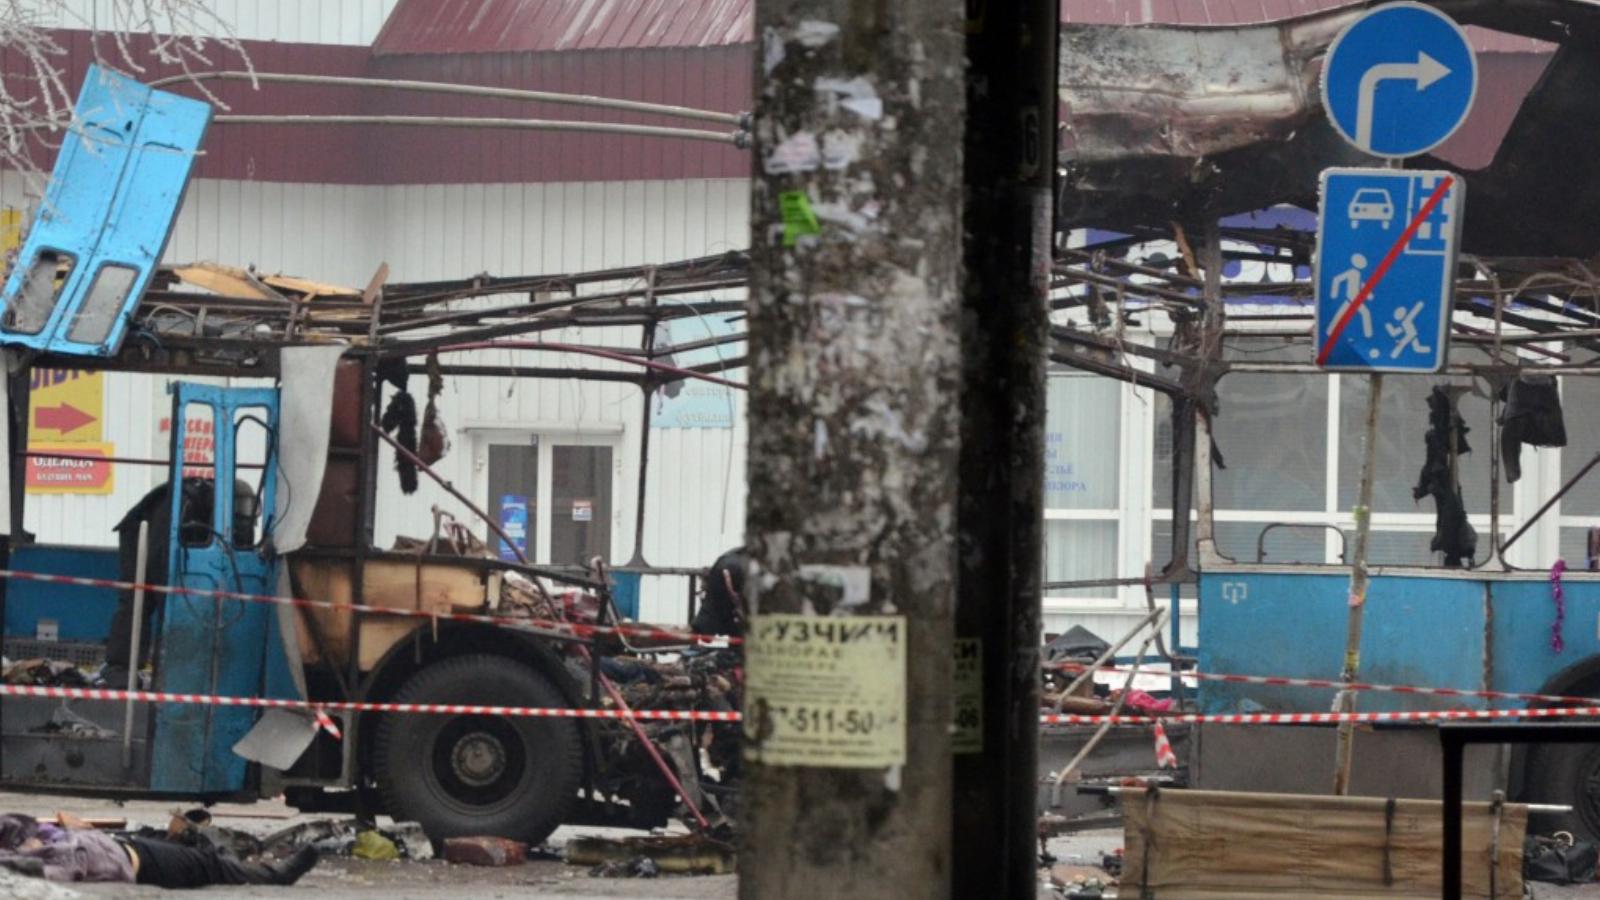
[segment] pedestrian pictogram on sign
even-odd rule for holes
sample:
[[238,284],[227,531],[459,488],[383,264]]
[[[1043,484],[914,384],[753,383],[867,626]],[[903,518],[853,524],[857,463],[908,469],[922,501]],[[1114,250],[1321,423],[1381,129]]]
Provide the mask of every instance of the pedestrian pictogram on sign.
[[1352,23],[1332,43],[1324,63],[1322,87],[1323,105],[1335,129],[1364,153],[1397,159],[1427,152],[1449,138],[1464,121],[1477,94],[1477,68],[1475,54],[1463,29],[1446,15],[1421,3],[1399,2],[1377,7]]
[[1323,172],[1316,266],[1316,363],[1324,369],[1379,372],[1436,372],[1443,365],[1446,355],[1459,230],[1464,210],[1464,184],[1449,172],[1375,169],[1331,169]]

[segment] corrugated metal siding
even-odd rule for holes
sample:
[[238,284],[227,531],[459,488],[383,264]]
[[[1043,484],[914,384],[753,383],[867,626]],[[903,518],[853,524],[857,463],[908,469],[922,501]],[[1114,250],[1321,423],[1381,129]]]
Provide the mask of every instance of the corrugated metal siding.
[[[370,46],[399,0],[206,0],[204,5],[231,28],[233,35],[242,40]],[[35,12],[46,17],[40,22],[45,28],[114,30],[118,25],[115,0],[54,0]],[[216,29],[205,30],[205,36],[218,36]]]
[[432,0],[401,0],[373,46],[379,55],[423,53],[490,53],[721,46],[750,42],[753,29],[753,7],[749,0],[470,0],[445,4]]

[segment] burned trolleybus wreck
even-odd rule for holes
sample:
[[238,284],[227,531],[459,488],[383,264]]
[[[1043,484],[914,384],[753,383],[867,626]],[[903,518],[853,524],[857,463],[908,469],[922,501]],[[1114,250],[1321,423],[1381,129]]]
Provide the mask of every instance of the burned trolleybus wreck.
[[[654,340],[660,323],[740,306],[706,297],[744,282],[740,256],[568,275],[389,285],[383,267],[363,291],[212,265],[156,266],[188,174],[188,156],[170,149],[197,146],[209,112],[200,104],[95,69],[80,107],[86,133],[98,127],[95,109],[133,110],[129,142],[110,132],[100,153],[62,152],[43,208],[7,284],[3,331],[9,471],[3,590],[12,652],[46,656],[56,648],[33,638],[38,620],[72,622],[80,643],[109,643],[104,683],[87,685],[64,666],[22,667],[0,705],[0,775],[9,788],[208,799],[285,795],[304,810],[349,805],[420,822],[433,838],[486,833],[537,842],[565,821],[656,827],[673,816],[706,833],[726,826],[737,767],[737,724],[677,716],[686,710],[728,714],[739,708],[738,634],[705,635],[625,624],[612,597],[613,574],[598,558],[585,567],[532,566],[515,540],[430,466],[446,449],[434,401],[447,378],[598,379],[640,387],[647,443],[653,390],[696,377],[738,387],[719,374],[744,363],[731,357],[691,369],[672,366]],[[153,373],[172,378],[170,457],[111,461],[166,468],[165,481],[122,518],[119,550],[37,545],[22,527],[28,458],[75,464],[73,454],[27,450],[30,371],[49,367]],[[374,546],[379,479],[392,477],[408,492],[422,479],[437,480],[462,517],[438,509],[392,548]],[[712,580],[706,603],[736,611],[740,574]],[[580,342],[598,332],[643,335],[631,348]],[[632,571],[654,573],[636,552],[645,517],[642,473]],[[405,386],[429,385],[422,412]],[[154,173],[147,157],[155,144],[168,170]],[[524,365],[557,354],[580,365]]]
[[[1340,140],[1318,106],[1318,79],[1330,41],[1370,3],[1272,22],[1225,26],[1064,24],[1062,42],[1063,161],[1052,360],[1125,383],[1154,407],[1151,506],[1157,508],[1152,552],[1173,604],[1194,602],[1198,637],[1184,650],[1198,666],[1201,714],[1328,713],[1339,680],[1463,690],[1471,695],[1378,692],[1341,695],[1336,709],[1407,712],[1512,710],[1600,696],[1600,583],[1593,540],[1596,382],[1600,375],[1599,176],[1595,154],[1571,151],[1600,139],[1600,7],[1559,0],[1502,3],[1442,0],[1431,4],[1475,30],[1486,86],[1472,115],[1451,143],[1407,166],[1447,170],[1469,187],[1446,362],[1439,375],[1383,376],[1383,388],[1317,368],[1312,298],[1318,174],[1326,168],[1380,164]],[[1190,781],[1204,787],[1325,793],[1335,786],[1336,729],[1206,724],[1192,739]],[[1574,806],[1562,828],[1600,836],[1600,747],[1553,745],[1486,748],[1469,762],[1469,797],[1502,787],[1510,797]],[[1441,753],[1427,724],[1357,735],[1351,793],[1437,797]],[[1355,547],[1363,453],[1375,478],[1365,559]],[[1387,219],[1389,212],[1360,198],[1351,220]],[[1280,766],[1285,750],[1325,764]]]

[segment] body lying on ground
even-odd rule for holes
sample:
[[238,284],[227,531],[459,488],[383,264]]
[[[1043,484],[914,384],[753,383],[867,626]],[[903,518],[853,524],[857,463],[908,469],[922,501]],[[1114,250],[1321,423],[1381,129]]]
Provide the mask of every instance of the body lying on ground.
[[160,837],[102,832],[71,816],[61,813],[58,822],[40,822],[24,814],[0,814],[0,866],[17,873],[59,882],[117,882],[145,884],[163,888],[194,888],[215,885],[291,885],[318,863],[316,848],[306,847],[279,863],[246,862],[210,846],[190,846]]

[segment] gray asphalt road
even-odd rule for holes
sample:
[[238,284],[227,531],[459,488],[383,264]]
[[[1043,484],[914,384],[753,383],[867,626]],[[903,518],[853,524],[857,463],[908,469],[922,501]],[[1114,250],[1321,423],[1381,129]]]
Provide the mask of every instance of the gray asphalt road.
[[[736,897],[736,877],[666,877],[655,879],[607,879],[590,877],[585,869],[550,860],[537,860],[522,866],[496,869],[446,864],[441,861],[413,862],[372,862],[346,858],[328,858],[293,887],[223,887],[185,893],[181,896],[219,896],[249,898],[284,898],[317,896],[329,900],[413,900],[493,900],[497,898],[586,898],[593,900],[634,900],[638,898],[732,900]],[[80,816],[126,817],[132,825],[163,826],[176,804],[140,801],[118,804],[111,801],[31,794],[0,792],[0,811],[25,813],[42,819],[64,810]],[[173,892],[142,886],[107,884],[81,885],[59,888],[29,879],[0,879],[0,897],[37,900],[173,898]],[[211,810],[215,824],[264,835],[316,817],[300,816],[281,804],[265,802],[251,805],[218,805]],[[601,829],[560,829],[551,844],[562,847],[568,839],[587,834],[626,835],[634,833]]]

